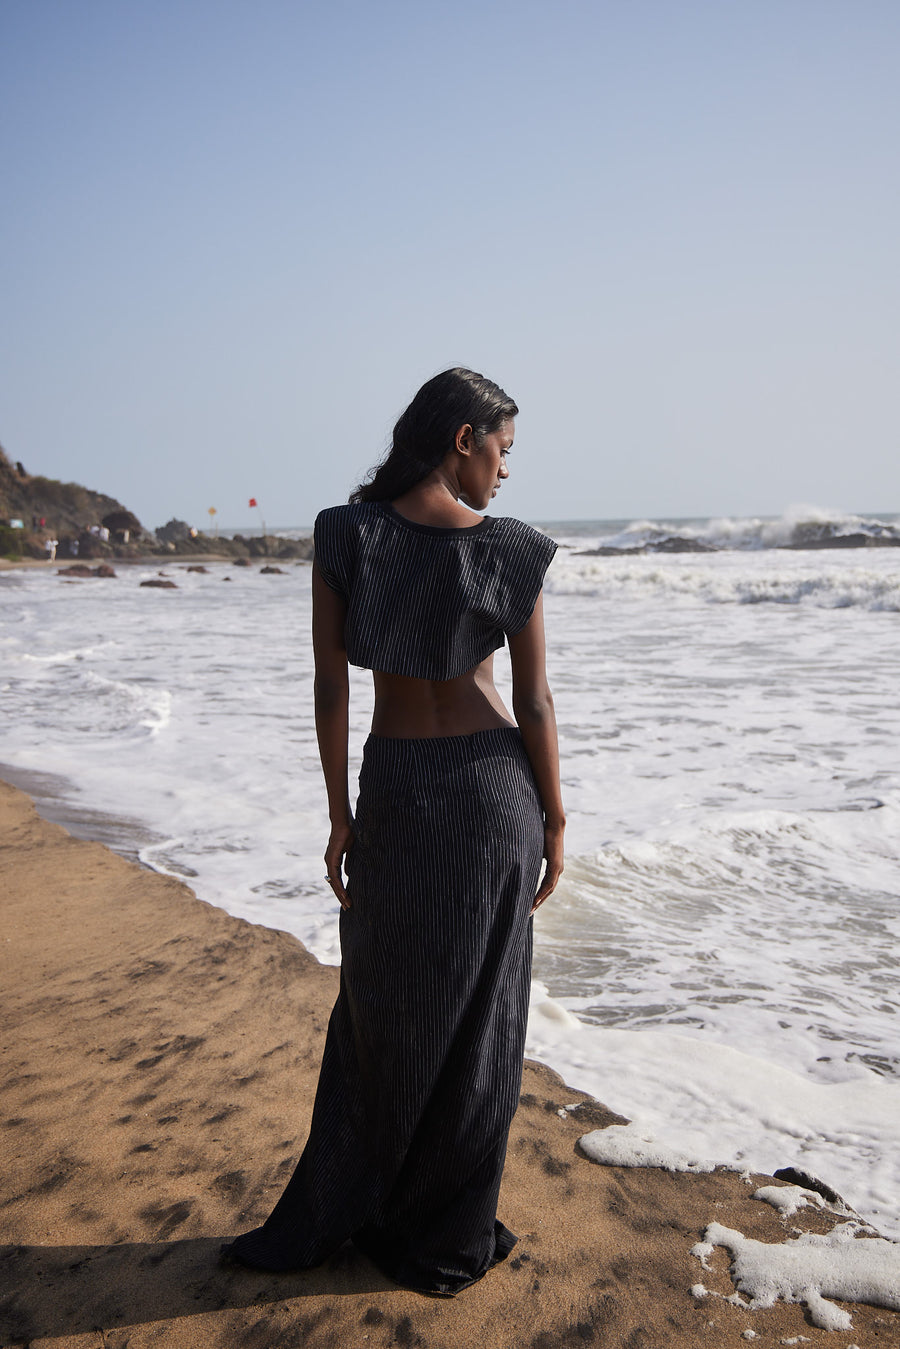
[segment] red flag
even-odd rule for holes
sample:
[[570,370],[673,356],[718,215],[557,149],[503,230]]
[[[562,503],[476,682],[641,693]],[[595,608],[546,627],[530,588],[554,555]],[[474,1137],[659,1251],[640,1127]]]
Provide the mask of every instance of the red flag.
[[249,499],[249,507],[254,508],[258,506],[257,500],[254,496]]

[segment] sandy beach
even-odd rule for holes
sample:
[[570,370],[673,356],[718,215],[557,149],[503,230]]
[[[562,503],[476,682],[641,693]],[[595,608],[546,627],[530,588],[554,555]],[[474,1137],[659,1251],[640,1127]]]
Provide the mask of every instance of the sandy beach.
[[[220,1245],[263,1219],[289,1174],[304,1140],[337,970],[319,965],[291,935],[244,923],[198,900],[185,885],[143,869],[38,817],[28,796],[0,783],[0,846],[2,850],[3,1124],[0,1344],[73,1349],[157,1346],[424,1346],[628,1346],[633,1349],[729,1344],[900,1345],[900,1312],[849,1302],[853,1331],[816,1329],[805,1306],[794,1304],[753,1311],[721,1300],[734,1292],[727,1252],[718,1247],[705,1270],[691,1251],[711,1221],[766,1242],[782,1242],[798,1229],[827,1233],[839,1218],[809,1208],[789,1219],[751,1197],[766,1178],[597,1166],[577,1151],[580,1135],[622,1121],[613,1111],[573,1091],[545,1066],[527,1063],[521,1104],[512,1131],[499,1213],[521,1238],[510,1260],[454,1300],[428,1298],[393,1287],[349,1245],[318,1270],[270,1277],[219,1266]],[[691,1296],[701,1280],[710,1296]]]

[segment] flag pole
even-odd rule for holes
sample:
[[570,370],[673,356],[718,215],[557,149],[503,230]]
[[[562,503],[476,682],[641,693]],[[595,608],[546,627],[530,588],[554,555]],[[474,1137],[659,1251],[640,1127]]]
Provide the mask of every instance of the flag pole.
[[267,545],[265,521],[261,510],[255,497],[249,497],[249,507],[258,509],[262,526],[262,537],[264,554],[268,556],[268,549]]

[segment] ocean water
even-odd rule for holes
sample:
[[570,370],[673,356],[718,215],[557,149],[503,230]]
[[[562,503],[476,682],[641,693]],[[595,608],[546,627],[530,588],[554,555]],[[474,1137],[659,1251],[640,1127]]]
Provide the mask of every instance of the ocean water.
[[[550,674],[556,700],[569,827],[566,876],[536,919],[535,985],[528,1051],[633,1121],[647,1138],[696,1161],[764,1171],[794,1165],[821,1177],[882,1232],[900,1238],[900,1062],[898,968],[900,865],[900,616],[900,551],[880,545],[900,535],[895,517],[844,517],[806,508],[774,521],[589,522],[544,526],[561,544],[545,590]],[[117,580],[66,580],[51,569],[0,573],[0,774],[36,794],[47,814],[189,882],[200,897],[252,921],[292,931],[324,961],[338,961],[336,907],[322,879],[327,820],[312,719],[309,565],[288,563],[280,577],[222,564],[200,576],[178,565],[120,566]],[[371,709],[370,675],[353,674],[351,757],[356,771]],[[869,537],[872,547],[790,549],[843,536]],[[177,591],[139,588],[161,568],[177,582]],[[640,551],[674,546],[715,548],[700,552]],[[499,684],[509,690],[505,657],[498,652]]]

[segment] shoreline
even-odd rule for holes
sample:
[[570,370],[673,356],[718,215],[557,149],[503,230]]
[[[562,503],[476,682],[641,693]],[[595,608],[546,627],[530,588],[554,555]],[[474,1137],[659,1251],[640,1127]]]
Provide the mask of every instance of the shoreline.
[[[63,570],[81,565],[95,566],[102,563],[112,566],[207,566],[211,564],[262,566],[311,562],[313,555],[312,531],[297,538],[266,535],[273,551],[259,551],[248,547],[262,540],[240,538],[248,549],[203,551],[203,547],[176,546],[172,551],[165,549],[136,553],[129,547],[119,555],[114,548],[98,556],[56,556],[53,561],[40,557],[0,557],[0,571],[37,568]],[[605,544],[581,549],[569,542],[575,556],[623,559],[672,555],[717,555],[723,553],[785,552],[790,553],[850,553],[878,551],[900,547],[900,536],[872,534],[856,531],[845,534],[813,533],[805,537],[767,543],[761,547],[706,542],[679,535],[677,529],[659,538],[631,546]],[[555,527],[557,532],[565,536],[567,521],[540,522],[536,527],[548,532]],[[223,536],[223,542],[231,542],[231,536]]]
[[[623,1120],[539,1064],[527,1063],[501,1194],[501,1215],[521,1237],[510,1259],[453,1301],[430,1299],[394,1287],[349,1246],[317,1270],[275,1277],[223,1269],[216,1263],[220,1244],[265,1217],[302,1147],[338,970],[321,965],[289,934],[252,925],[200,900],[181,882],[144,869],[43,819],[25,793],[0,782],[0,843],[3,849],[5,941],[0,945],[5,1063],[2,1084],[10,1159],[1,1181],[7,1245],[0,1250],[11,1291],[0,1300],[0,1336],[5,1346],[53,1338],[58,1349],[84,1349],[89,1331],[127,1327],[129,1349],[151,1344],[197,1348],[301,1342],[314,1347],[359,1342],[464,1349],[485,1344],[690,1346],[734,1340],[751,1327],[765,1346],[802,1333],[810,1345],[837,1344],[832,1333],[811,1326],[807,1310],[793,1303],[754,1313],[712,1297],[733,1294],[726,1252],[718,1248],[704,1271],[691,1250],[711,1220],[766,1242],[782,1242],[791,1227],[734,1172],[695,1174],[595,1165],[579,1152],[580,1136]],[[853,1303],[854,1340],[861,1347],[900,1338],[899,1314]],[[803,1227],[825,1234],[836,1218],[818,1210],[803,1212]],[[702,1277],[708,1299],[690,1293]]]
[[53,561],[31,558],[11,559],[0,556],[0,572],[23,569],[37,569],[52,572],[66,571],[70,567],[85,565],[92,567],[105,563],[113,567],[157,567],[168,566],[185,569],[191,566],[218,564],[225,566],[246,566],[252,568],[275,564],[293,565],[309,563],[310,558],[267,556],[254,557],[239,560],[235,557],[216,554],[197,553],[193,554],[149,554],[138,556],[99,558],[57,558]]

